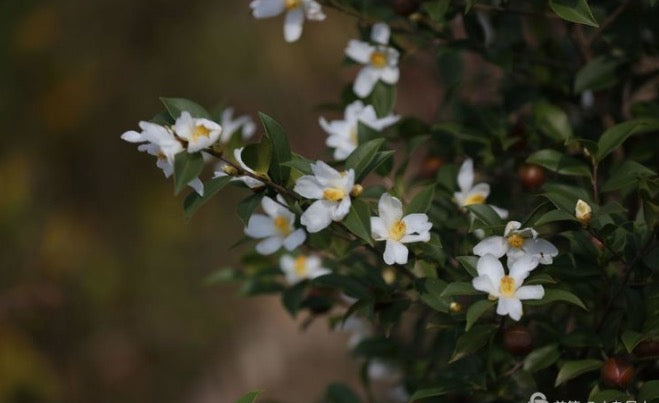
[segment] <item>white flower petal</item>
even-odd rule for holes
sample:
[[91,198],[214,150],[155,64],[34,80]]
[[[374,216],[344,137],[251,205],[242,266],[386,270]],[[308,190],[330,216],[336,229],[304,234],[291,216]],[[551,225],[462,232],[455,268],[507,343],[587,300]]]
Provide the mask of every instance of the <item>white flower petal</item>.
[[484,292],[490,295],[498,296],[499,294],[498,287],[494,285],[490,277],[485,275],[475,277],[472,281],[472,285],[476,290]]
[[519,288],[516,292],[515,297],[521,300],[526,300],[531,299],[538,300],[543,298],[545,292],[543,286],[539,285],[531,285],[529,286],[523,286]]
[[487,199],[490,193],[490,185],[486,183],[478,183],[470,190],[467,197],[477,194],[482,196],[483,198]]
[[318,161],[311,164],[311,169],[314,175],[319,181],[320,183],[333,181],[342,176],[338,171],[322,161]]
[[301,224],[304,225],[309,233],[315,233],[320,231],[330,225],[332,221],[331,212],[332,203],[324,200],[318,200],[311,205],[301,216]]
[[385,23],[377,23],[373,25],[371,32],[371,39],[372,41],[383,45],[387,45],[389,41],[390,35],[390,30],[389,26]]
[[551,264],[553,261],[553,257],[556,257],[558,254],[558,250],[553,244],[546,240],[539,238],[534,239],[530,239],[526,241],[522,249],[527,253],[534,256],[538,257],[541,264]]
[[380,77],[380,72],[377,70],[369,66],[366,66],[361,69],[357,76],[353,85],[353,90],[357,96],[363,98],[369,95],[372,91],[375,85]]
[[260,254],[265,255],[269,255],[275,252],[281,248],[283,241],[281,237],[277,236],[272,236],[260,242],[256,246],[256,251]]
[[505,274],[503,267],[500,261],[495,256],[490,254],[486,254],[478,260],[477,265],[477,271],[480,276],[488,276],[491,280],[493,284],[497,285],[498,290],[498,285]]
[[284,239],[283,245],[288,251],[292,251],[298,247],[303,244],[306,239],[306,232],[301,228],[296,230]]
[[345,54],[350,58],[359,63],[364,64],[368,64],[370,61],[370,57],[373,51],[374,51],[374,47],[366,42],[361,41],[357,40],[350,40],[345,50]]
[[392,85],[397,83],[399,79],[400,74],[399,69],[397,66],[388,66],[384,68],[383,67],[381,74],[381,80],[386,83]]
[[377,241],[381,241],[387,239],[389,235],[389,231],[386,227],[383,219],[379,217],[370,217],[371,229],[371,236]]
[[515,260],[511,264],[510,259],[508,263],[509,271],[509,275],[514,279],[516,287],[519,287],[529,274],[533,270],[538,266],[538,260],[536,257],[529,255],[524,255]]
[[247,227],[245,229],[245,234],[250,237],[259,239],[274,236],[277,232],[273,222],[272,218],[261,214],[255,214],[250,217]]
[[204,185],[202,181],[198,178],[196,178],[186,184],[190,187],[194,189],[196,193],[197,193],[201,196],[203,196],[204,192]]
[[494,255],[495,257],[500,258],[505,255],[508,249],[508,245],[505,238],[500,236],[491,236],[479,242],[473,249],[474,255],[481,256],[488,254]]
[[406,233],[409,234],[417,233],[421,233],[429,231],[432,227],[432,223],[430,223],[427,214],[421,213],[415,213],[405,216],[402,220],[406,226]]
[[125,141],[133,143],[137,143],[146,141],[142,135],[141,133],[134,131],[127,131],[121,135],[121,139]]
[[337,222],[343,220],[349,212],[351,205],[351,201],[350,197],[345,197],[347,198],[342,199],[340,203],[336,204],[333,207],[331,213],[332,220]]
[[474,177],[473,166],[473,160],[468,157],[463,163],[460,168],[457,179],[459,187],[464,193],[470,190],[473,184]]
[[255,18],[266,18],[275,16],[281,14],[285,9],[285,5],[284,0],[253,0],[250,4],[250,8],[252,9],[252,13]]
[[322,199],[324,190],[315,177],[310,175],[306,175],[299,178],[296,182],[294,189],[294,191],[303,197],[310,199]]
[[270,217],[274,218],[280,215],[280,211],[285,209],[274,200],[267,196],[262,198],[261,204],[263,209],[266,213]]
[[285,18],[284,29],[284,37],[287,42],[293,42],[298,40],[301,36],[303,27],[304,19],[304,11],[302,7],[297,7],[299,8],[292,9],[288,11]]
[[490,207],[492,207],[502,220],[503,219],[507,219],[509,215],[509,214],[508,210],[495,206],[490,204]]
[[344,119],[345,121],[354,123],[359,119],[363,118],[364,114],[370,109],[375,115],[375,112],[372,106],[367,106],[360,100],[356,100],[351,103],[347,105],[344,111]]
[[280,264],[282,271],[287,272],[294,271],[295,261],[295,260],[292,256],[288,255],[282,255],[280,259]]
[[506,298],[500,297],[498,303],[497,309],[496,313],[503,316],[508,315],[514,320],[519,321],[523,313],[522,305],[520,300],[515,298]]
[[408,259],[408,250],[406,246],[399,242],[389,239],[386,242],[385,250],[383,256],[385,263],[389,265],[398,264],[402,265],[407,263]]
[[383,220],[385,224],[386,228],[391,228],[397,221],[401,220],[403,214],[402,205],[401,201],[398,199],[385,192],[381,196],[378,203],[378,211],[379,215]]

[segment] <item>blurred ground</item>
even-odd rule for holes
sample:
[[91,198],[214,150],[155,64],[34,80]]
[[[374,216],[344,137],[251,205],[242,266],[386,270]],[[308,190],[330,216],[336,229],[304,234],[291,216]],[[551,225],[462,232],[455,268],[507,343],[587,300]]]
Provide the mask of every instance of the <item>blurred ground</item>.
[[[324,323],[317,323],[304,335],[273,299],[242,300],[231,287],[206,287],[202,279],[215,268],[235,264],[241,250],[228,251],[242,230],[234,208],[242,194],[238,189],[224,194],[190,221],[184,219],[180,202],[151,159],[120,140],[119,135],[159,111],[158,96],[188,97],[208,106],[226,102],[244,112],[265,111],[279,120],[291,134],[295,150],[312,158],[325,153],[314,104],[337,101],[340,90],[355,73],[341,66],[343,47],[354,31],[353,21],[330,11],[328,22],[306,25],[303,40],[290,46],[282,40],[282,18],[256,22],[249,14],[248,1],[172,0],[5,0],[0,3],[0,229],[0,402],[229,402],[250,389],[265,388],[267,398],[290,402],[310,402],[322,394],[325,384],[339,380],[355,382],[357,369],[345,349],[345,336],[329,333]],[[418,89],[429,85],[423,78],[424,60],[411,64],[403,79],[400,110],[428,118],[437,110],[436,99],[418,99]]]

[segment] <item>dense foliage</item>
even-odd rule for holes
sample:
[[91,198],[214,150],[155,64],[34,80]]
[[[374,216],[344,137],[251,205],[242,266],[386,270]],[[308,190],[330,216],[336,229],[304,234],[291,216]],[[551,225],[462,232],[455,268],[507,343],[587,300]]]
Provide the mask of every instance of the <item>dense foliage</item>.
[[[258,240],[255,251],[243,257],[243,267],[218,271],[211,281],[240,280],[244,294],[278,293],[290,315],[308,315],[310,321],[326,316],[333,328],[354,333],[351,349],[363,362],[362,378],[368,400],[380,399],[383,379],[389,383],[388,399],[419,400],[527,401],[535,391],[553,400],[651,400],[659,398],[659,255],[657,231],[659,224],[659,163],[656,136],[659,129],[659,8],[651,0],[587,2],[583,0],[493,1],[411,0],[377,1],[358,0],[254,0],[251,8],[258,19],[286,12],[285,39],[292,42],[301,37],[303,19],[324,20],[323,8],[334,8],[356,17],[360,38],[347,44],[345,62],[363,65],[336,105],[327,106],[323,114],[346,109],[343,119],[319,121],[328,136],[328,164],[310,160],[292,151],[284,128],[270,116],[259,115],[264,131],[259,141],[246,143],[256,130],[247,116],[234,120],[228,109],[209,112],[189,99],[162,99],[166,110],[122,137],[158,158],[158,166],[173,177],[177,194],[189,185],[196,189],[185,198],[184,209],[189,216],[205,203],[228,209],[214,198],[228,183],[246,188],[246,197],[236,208],[247,229],[241,243]],[[404,71],[406,57],[416,51],[436,56],[442,93],[423,92],[418,97],[442,100],[439,120],[432,122],[395,115],[398,66]],[[343,385],[330,385],[327,401],[359,401],[355,394]],[[212,162],[216,168],[212,178],[203,171]]]

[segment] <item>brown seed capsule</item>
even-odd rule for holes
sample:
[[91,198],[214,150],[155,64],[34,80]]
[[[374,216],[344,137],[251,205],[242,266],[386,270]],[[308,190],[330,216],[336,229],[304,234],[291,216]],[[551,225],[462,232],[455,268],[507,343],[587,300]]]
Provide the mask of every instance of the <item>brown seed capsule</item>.
[[413,13],[418,10],[420,4],[420,0],[391,0],[392,7],[395,13],[403,16],[407,16]]
[[515,325],[507,328],[503,334],[503,346],[505,350],[513,354],[523,356],[529,353],[533,347],[533,338],[531,332],[527,327],[519,325]]
[[540,188],[544,184],[545,180],[545,173],[544,168],[534,164],[525,164],[520,167],[518,173],[519,179],[522,184],[528,189],[534,190]]
[[634,367],[625,359],[618,357],[614,357],[606,360],[603,365],[601,371],[601,379],[604,384],[610,387],[613,387],[621,389],[625,388],[632,382],[634,375]]
[[424,179],[434,179],[436,176],[439,170],[443,165],[444,161],[440,157],[432,155],[427,155],[422,162],[418,173],[418,177]]

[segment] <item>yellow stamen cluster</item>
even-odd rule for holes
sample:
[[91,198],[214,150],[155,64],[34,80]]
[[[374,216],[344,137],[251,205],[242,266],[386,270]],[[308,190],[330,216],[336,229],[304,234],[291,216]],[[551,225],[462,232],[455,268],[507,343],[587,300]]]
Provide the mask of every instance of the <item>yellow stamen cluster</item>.
[[284,1],[285,7],[288,11],[289,10],[296,8],[300,6],[302,0],[286,0]]
[[402,220],[398,220],[400,221],[395,222],[390,229],[389,234],[390,239],[397,241],[400,241],[406,234],[406,225]]
[[500,292],[502,296],[507,297],[512,297],[515,293],[516,289],[515,288],[515,282],[513,278],[509,276],[505,275],[501,280],[500,285]]
[[274,225],[277,230],[283,235],[285,236],[289,235],[291,231],[288,219],[285,217],[281,216],[277,216],[274,220]]
[[484,203],[486,199],[484,195],[478,193],[470,195],[466,198],[464,202],[464,206],[474,205],[478,204],[482,204]]
[[202,125],[196,125],[191,135],[193,140],[197,140],[201,137],[209,137],[211,132],[209,129]]
[[326,188],[323,192],[323,198],[326,200],[335,202],[340,201],[345,198],[345,193],[342,189],[336,188]]
[[307,263],[306,265],[307,260],[305,256],[300,256],[295,259],[294,266],[294,268],[295,272],[298,277],[305,277],[307,274]]
[[507,242],[510,247],[516,248],[520,248],[524,245],[525,241],[525,239],[521,236],[517,234],[513,234],[507,237]]
[[387,66],[388,65],[388,61],[387,56],[384,52],[379,51],[375,51],[371,54],[370,59],[370,64],[375,67],[378,68],[383,68]]

